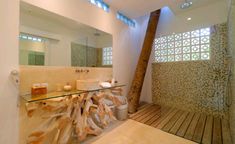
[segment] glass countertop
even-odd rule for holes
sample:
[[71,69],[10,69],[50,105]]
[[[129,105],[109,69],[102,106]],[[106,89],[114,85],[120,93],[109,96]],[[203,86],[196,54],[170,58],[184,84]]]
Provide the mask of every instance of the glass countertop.
[[97,89],[87,90],[76,90],[66,91],[54,92],[50,92],[46,94],[38,95],[34,95],[28,94],[24,95],[20,95],[25,101],[29,103],[33,102],[37,102],[50,99],[64,97],[73,95],[77,94],[81,94],[83,93],[99,91],[103,90],[112,89],[119,87],[123,87],[126,85],[122,84],[116,84],[110,87],[105,88],[99,87]]

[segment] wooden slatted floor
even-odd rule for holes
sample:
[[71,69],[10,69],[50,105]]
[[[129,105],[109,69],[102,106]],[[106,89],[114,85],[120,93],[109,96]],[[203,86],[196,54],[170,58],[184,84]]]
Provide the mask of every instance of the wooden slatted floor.
[[150,104],[146,104],[141,107],[136,113],[129,116],[130,118],[134,120],[148,125],[162,130],[169,133],[176,135],[195,142],[205,144],[232,144],[231,138],[228,121],[224,119],[218,117],[214,117],[210,115],[207,115],[198,113],[188,112],[180,110],[173,108],[165,107],[161,107],[157,105]]

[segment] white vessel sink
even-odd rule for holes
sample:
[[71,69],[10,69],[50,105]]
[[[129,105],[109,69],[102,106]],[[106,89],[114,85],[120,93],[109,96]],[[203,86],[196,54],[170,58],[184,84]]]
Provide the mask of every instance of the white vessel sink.
[[89,79],[85,80],[77,80],[76,82],[76,86],[77,90],[94,90],[100,88],[99,85],[99,81],[94,79]]

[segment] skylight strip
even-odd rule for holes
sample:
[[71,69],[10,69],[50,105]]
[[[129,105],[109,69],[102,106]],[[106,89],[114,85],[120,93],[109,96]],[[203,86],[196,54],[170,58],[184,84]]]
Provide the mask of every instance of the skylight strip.
[[33,41],[36,42],[42,42],[45,40],[43,38],[30,35],[21,33],[19,36],[20,39]]
[[121,21],[130,26],[135,27],[135,21],[129,18],[123,14],[119,12],[117,12],[117,19],[121,20]]
[[109,6],[107,3],[103,2],[103,0],[88,0],[90,3],[102,9],[107,12],[109,12],[110,7]]

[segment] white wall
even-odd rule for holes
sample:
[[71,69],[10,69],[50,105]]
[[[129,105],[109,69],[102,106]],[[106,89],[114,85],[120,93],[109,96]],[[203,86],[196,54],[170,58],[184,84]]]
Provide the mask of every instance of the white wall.
[[18,36],[19,14],[19,0],[0,0],[0,16],[1,20],[0,25],[0,144],[18,144],[18,110],[17,105],[18,89],[14,86],[9,77],[10,72],[14,69],[18,69]]
[[[197,8],[175,15],[171,10],[169,7],[166,7],[162,8],[161,16],[160,17],[156,35],[156,37],[163,35],[167,35],[169,34],[183,32],[190,31],[192,30],[210,26],[215,24],[222,23],[227,21],[228,9],[227,5],[228,7],[227,1],[218,1],[218,2],[202,7]],[[141,95],[141,101],[152,102],[152,94],[151,89],[152,85],[151,70],[152,65],[151,65],[154,61],[154,48],[153,48],[146,75]],[[145,23],[149,17],[148,15],[142,17],[137,20],[140,21],[144,21],[143,28],[144,28],[146,24]],[[146,29],[142,29],[142,34],[141,38],[143,38],[139,41],[143,41],[144,36],[143,33]],[[191,21],[187,21],[188,16],[189,17],[193,18],[192,19]]]
[[47,65],[50,66],[71,66],[71,44],[72,40],[70,38],[66,37],[61,37],[63,38],[59,41],[55,40],[48,40],[46,45],[47,53],[46,55],[47,59]]
[[[45,64],[45,65],[50,66],[71,66],[71,42],[75,40],[77,38],[70,36],[72,35],[64,35],[60,33],[56,33],[45,31],[35,28],[30,27],[25,25],[21,25],[20,28],[20,32],[42,37],[46,38],[45,44],[43,43],[45,50],[44,50],[46,55]],[[35,19],[30,19],[35,22],[30,22],[37,26],[37,24],[34,20],[38,18],[33,18]]]
[[30,52],[31,51],[40,52],[44,53],[46,49],[45,50],[46,46],[45,43],[33,41],[25,40],[21,39],[23,40],[19,40],[19,63],[22,65],[28,65],[28,56]]

